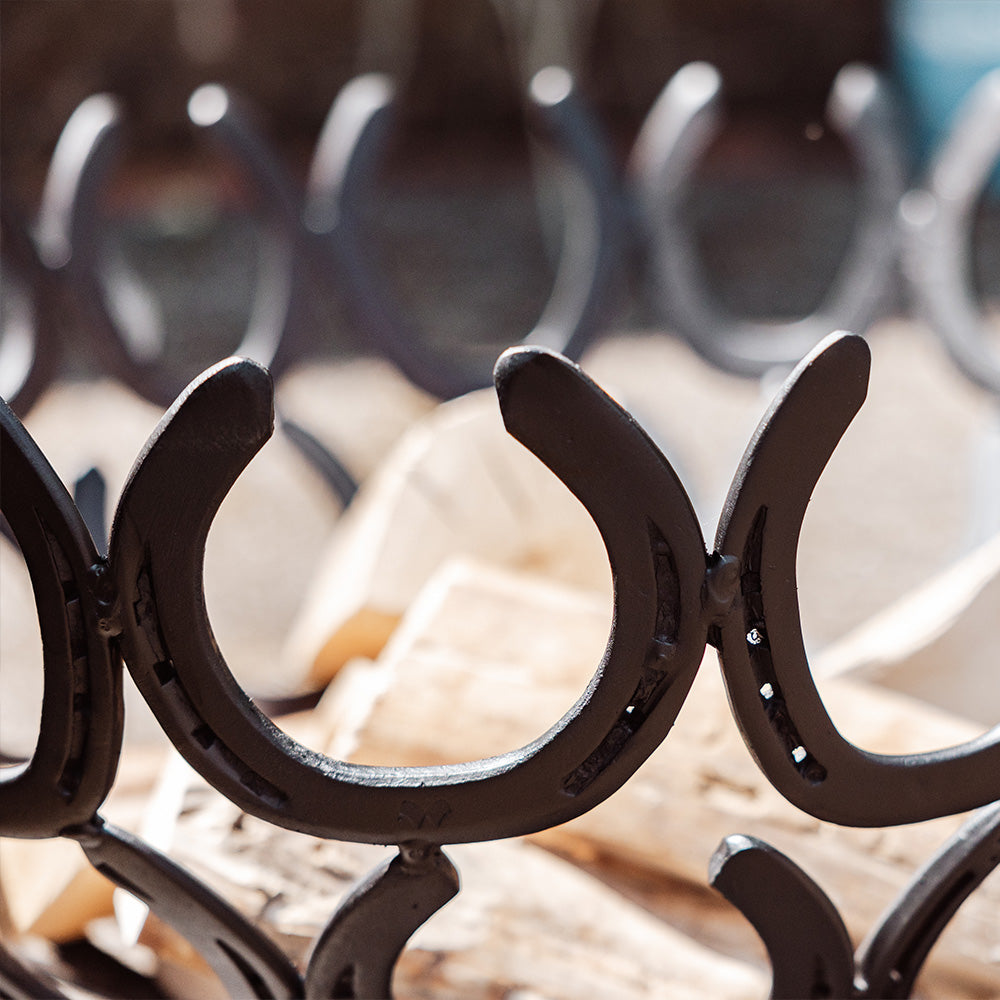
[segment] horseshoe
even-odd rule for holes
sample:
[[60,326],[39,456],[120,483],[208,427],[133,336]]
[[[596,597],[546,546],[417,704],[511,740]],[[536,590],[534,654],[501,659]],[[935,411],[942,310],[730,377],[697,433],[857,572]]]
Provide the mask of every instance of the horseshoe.
[[889,999],[910,996],[917,977],[931,949],[948,923],[968,897],[1000,864],[1000,801],[975,812],[911,880],[858,949],[856,959],[860,982],[865,984],[864,997]]
[[22,415],[28,411],[54,376],[58,351],[57,326],[53,305],[56,291],[30,237],[25,223],[6,200],[0,200],[0,249],[8,282],[12,277],[15,281],[3,290],[9,315],[0,338],[0,397],[6,400],[13,410]]
[[302,979],[289,959],[265,933],[259,931],[219,896],[177,864],[139,839],[97,817],[95,821],[71,832],[96,870],[149,905],[158,918],[171,925],[197,949],[219,977],[229,996],[281,1000],[292,1000],[303,995]]
[[757,838],[740,835],[726,837],[709,862],[710,884],[739,909],[762,937],[773,972],[771,998],[832,997],[880,1000],[909,997],[927,955],[963,902],[996,868],[1000,860],[1000,803],[995,803],[974,813],[913,878],[891,905],[855,953],[839,913],[824,891],[803,871],[779,851]]
[[[110,274],[101,257],[97,232],[100,227],[98,201],[115,161],[123,127],[120,105],[112,96],[100,93],[83,101],[64,127],[51,162],[38,219],[40,256],[26,235],[19,232],[9,211],[4,212],[4,239],[14,247],[13,262],[33,294],[33,306],[9,343],[4,339],[4,371],[13,373],[8,387],[17,410],[24,413],[55,375],[60,354],[67,348],[54,333],[55,320],[48,299],[60,293],[90,333],[102,369],[156,405],[167,407],[185,385],[163,366],[163,331],[156,328],[154,299],[137,278],[118,268]],[[283,373],[302,352],[306,320],[303,288],[306,268],[298,197],[287,177],[267,149],[242,102],[218,85],[206,85],[195,91],[189,102],[190,122],[232,157],[249,175],[267,210],[261,268],[252,314],[238,352],[268,365],[275,374]],[[319,472],[345,507],[357,486],[341,462],[302,426],[285,420],[281,426],[295,447]],[[347,160],[367,155],[362,146],[340,150]]]
[[49,463],[7,404],[0,400],[0,466],[3,470],[2,512],[23,554],[30,575],[43,645],[44,681],[38,743],[29,762],[0,771],[0,835],[40,839],[55,836],[65,828],[89,821],[114,782],[121,742],[123,713],[120,660],[112,641],[116,629],[114,592],[106,564],[99,556],[78,511]]
[[1000,355],[990,349],[985,321],[970,286],[971,256],[970,235],[974,208],[1000,155],[1000,69],[986,74],[969,93],[956,115],[950,133],[937,150],[920,187],[907,193],[900,205],[900,221],[903,232],[904,270],[911,295],[933,329],[939,333],[957,366],[972,382],[1000,396]]
[[1000,799],[1000,726],[970,742],[946,750],[895,756],[869,753],[841,737],[825,709],[810,672],[801,631],[794,567],[800,528],[811,493],[837,443],[863,402],[867,391],[870,352],[862,338],[842,334],[831,337],[807,356],[787,381],[757,429],[732,483],[716,536],[716,550],[739,561],[740,581],[736,607],[721,622],[718,649],[732,710],[748,748],[772,784],[795,806],[818,818],[846,826],[893,826],[960,812]]
[[[343,89],[329,115],[318,144],[309,181],[307,220],[317,236],[317,261],[335,278],[342,278],[345,292],[351,296],[366,336],[378,352],[391,359],[412,382],[439,398],[450,398],[490,384],[490,365],[454,357],[454,352],[436,351],[396,302],[366,246],[359,209],[370,189],[374,155],[386,137],[394,99],[394,86],[387,76],[371,74],[357,78]],[[565,69],[549,67],[534,75],[529,90],[530,109],[551,146],[559,153],[558,168],[566,208],[563,250],[551,294],[539,320],[521,343],[547,347],[576,358],[588,344],[604,315],[620,250],[621,216],[613,171],[596,129],[575,94],[572,77]],[[346,138],[360,133],[372,137],[369,149],[372,159],[347,162],[340,151]]]
[[271,381],[265,370],[247,360],[231,360],[213,368],[190,386],[157,428],[133,470],[114,519],[109,557],[123,602],[123,653],[134,679],[168,737],[198,772],[241,809],[277,825],[328,838],[377,843],[458,843],[519,835],[569,820],[613,793],[662,740],[675,719],[702,657],[707,623],[732,597],[735,580],[731,561],[708,561],[697,521],[675,473],[634,421],[573,365],[539,348],[507,352],[496,367],[498,395],[507,429],[556,472],[589,510],[603,535],[615,580],[614,624],[603,660],[582,697],[551,730],[520,750],[454,767],[373,767],[337,761],[299,745],[271,723],[237,685],[212,635],[204,604],[202,566],[206,536],[217,508],[237,476],[272,432]]
[[[144,315],[150,316],[149,302],[135,278],[121,268],[111,282],[102,263],[96,234],[99,217],[98,199],[117,159],[122,130],[122,112],[118,101],[106,93],[90,96],[77,107],[62,130],[50,163],[37,222],[40,257],[66,302],[90,334],[101,368],[149,399],[161,404],[171,398],[169,383],[157,363],[162,347],[162,332],[152,323],[139,331],[121,320],[140,301]],[[119,289],[127,285],[134,305],[129,310]]]
[[800,868],[779,851],[758,838],[742,835],[726,837],[713,854],[709,867],[709,883],[742,913],[756,930],[765,946],[772,971],[771,1000],[800,1000],[807,997],[849,998],[854,996],[854,963],[851,940],[839,913],[824,891]]
[[[3,470],[2,511],[25,558],[33,588],[43,646],[44,685],[39,738],[31,759],[20,765],[0,769],[0,836],[37,839],[64,836],[78,840],[93,865],[116,883],[144,900],[156,914],[186,935],[236,996],[289,997],[301,995],[301,983],[289,962],[271,942],[212,891],[140,840],[103,822],[98,812],[112,785],[120,753],[124,718],[121,665],[117,644],[119,608],[107,563],[99,557],[80,515],[58,477],[11,409],[0,399],[0,466]],[[6,984],[18,995],[34,996],[31,974],[0,948],[0,990]]]
[[888,91],[876,73],[860,65],[848,65],[837,74],[827,106],[828,121],[846,140],[860,165],[862,180],[859,222],[852,244],[823,302],[814,313],[801,319],[778,322],[751,321],[724,314],[712,304],[681,209],[685,188],[696,163],[720,128],[721,79],[714,66],[696,61],[678,71],[664,89],[646,119],[634,149],[630,168],[637,198],[648,227],[654,294],[660,312],[695,350],[719,369],[757,378],[776,366],[791,366],[834,329],[866,330],[891,281],[896,258],[895,213],[906,182],[894,106]]
[[410,845],[401,849],[400,853],[367,875],[342,904],[314,944],[305,978],[306,1000],[334,997],[353,998],[392,997],[391,980],[397,959],[411,935],[459,891],[459,876],[449,858],[437,847],[425,848]]

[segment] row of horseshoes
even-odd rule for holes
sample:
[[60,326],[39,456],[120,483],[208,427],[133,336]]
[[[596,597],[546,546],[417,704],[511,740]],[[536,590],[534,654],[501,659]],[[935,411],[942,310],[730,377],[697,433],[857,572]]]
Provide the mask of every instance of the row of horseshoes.
[[[544,345],[576,360],[605,323],[629,239],[640,244],[652,299],[664,323],[717,367],[754,378],[775,367],[790,368],[832,329],[865,332],[883,305],[901,263],[914,304],[943,338],[958,365],[976,383],[1000,395],[1000,361],[990,349],[986,323],[969,283],[972,213],[1000,153],[1000,70],[985,76],[967,99],[920,182],[909,191],[899,112],[888,85],[870,68],[850,64],[836,76],[826,110],[830,125],[842,136],[858,166],[860,198],[854,235],[823,302],[807,317],[781,322],[748,321],[725,313],[712,300],[683,211],[692,176],[709,143],[721,128],[721,79],[713,66],[693,62],[676,73],[652,108],[635,143],[624,179],[617,176],[599,126],[579,100],[568,72],[549,66],[531,80],[527,102],[541,140],[553,150],[565,209],[563,248],[549,300],[522,343]],[[354,307],[367,347],[392,360],[411,381],[441,399],[490,384],[491,360],[436,350],[395,296],[371,251],[362,218],[393,121],[394,89],[389,77],[368,73],[349,82],[335,100],[317,142],[307,183],[303,191],[257,131],[248,107],[218,84],[201,87],[189,100],[189,120],[244,171],[258,193],[265,239],[254,309],[236,354],[260,361],[279,378],[316,336],[303,305],[311,281],[335,286]],[[4,257],[23,291],[17,316],[3,336],[0,392],[22,415],[50,380],[63,350],[56,301],[84,322],[104,369],[158,405],[168,405],[187,381],[167,374],[157,358],[156,330],[123,300],[136,297],[136,284],[102,259],[100,200],[125,126],[118,103],[106,94],[86,99],[67,123],[55,151],[32,239],[4,205]]]
[[[39,742],[30,760],[0,776],[0,835],[34,838],[64,836],[77,840],[93,865],[191,938],[234,995],[331,997],[389,996],[393,965],[410,933],[458,891],[457,876],[441,845],[523,835],[577,817],[614,793],[665,738],[681,710],[708,643],[717,649],[733,712],[749,749],[772,784],[793,804],[819,819],[851,826],[891,826],[979,808],[896,901],[857,956],[827,895],[784,856],[750,837],[728,837],[712,861],[713,882],[752,920],[768,948],[774,972],[772,996],[907,996],[932,944],[965,898],[1000,864],[1000,727],[958,747],[895,757],[869,753],[839,735],[812,680],[801,634],[794,573],[798,533],[815,482],[866,396],[870,353],[860,336],[827,337],[791,374],[758,427],[734,478],[711,551],[707,549],[688,496],[668,461],[635,421],[572,362],[542,347],[511,348],[497,363],[495,380],[505,427],[559,476],[590,512],[605,541],[614,581],[614,617],[607,648],[589,687],[554,727],[520,750],[461,765],[425,767],[362,766],[327,757],[296,743],[263,714],[235,681],[212,635],[202,587],[203,550],[215,513],[235,480],[273,431],[273,381],[265,368],[245,358],[222,362],[193,382],[170,408],[142,451],[117,505],[107,558],[102,558],[69,495],[9,406],[0,407],[5,485],[1,507],[29,567],[43,641],[44,687]],[[122,659],[172,744],[209,783],[248,814],[285,828],[339,840],[399,845],[398,856],[374,872],[342,903],[315,944],[304,979],[279,950],[202,884],[140,840],[104,822],[98,813],[115,775],[122,739]],[[0,984],[14,997],[51,996],[50,987],[0,947]]]
[[[121,379],[164,405],[180,393],[139,457],[117,506],[107,558],[101,556],[76,506],[10,407],[0,406],[4,515],[29,567],[43,641],[44,687],[39,742],[30,761],[0,772],[0,836],[75,838],[93,864],[193,940],[234,996],[389,996],[393,964],[410,933],[458,891],[457,875],[441,845],[520,835],[566,821],[613,794],[670,732],[709,643],[718,650],[733,711],[755,760],[782,795],[812,816],[844,825],[887,826],[979,809],[903,894],[855,956],[838,915],[820,888],[778,852],[751,838],[730,837],[712,860],[713,882],[744,911],[766,942],[774,969],[773,996],[907,996],[929,948],[960,904],[1000,862],[1000,728],[964,746],[899,758],[871,754],[840,737],[812,680],[801,634],[795,583],[795,553],[805,506],[823,468],[865,398],[870,353],[863,339],[841,335],[822,342],[792,373],[758,428],[736,473],[711,550],[673,467],[627,413],[555,349],[578,354],[594,329],[615,257],[608,249],[620,220],[615,183],[564,76],[548,74],[535,89],[539,108],[579,169],[603,180],[586,223],[602,237],[562,262],[553,297],[525,346],[508,351],[495,368],[496,385],[506,428],[561,478],[593,516],[607,547],[616,592],[613,630],[593,682],[558,724],[527,746],[499,757],[445,768],[364,767],[325,757],[295,743],[260,712],[235,681],[211,633],[201,581],[204,546],[215,512],[238,475],[273,432],[273,380],[295,356],[297,290],[323,250],[368,310],[376,346],[415,380],[443,396],[481,384],[485,376],[433,356],[394,310],[362,245],[357,210],[392,95],[383,78],[361,77],[342,92],[320,140],[307,197],[295,191],[223,90],[202,90],[192,105],[193,119],[246,156],[275,214],[276,277],[241,350],[257,359],[225,361],[182,390],[166,384],[158,364],[137,360],[120,328],[113,287],[92,255],[97,195],[117,120],[113,103],[94,98],[56,155],[35,241],[4,242],[27,275],[34,337],[40,345],[58,323],[45,293],[58,285],[88,317]],[[399,845],[399,852],[343,902],[316,943],[304,977],[268,939],[187,872],[99,815],[122,751],[122,660],[169,738],[198,772],[245,812],[283,827],[335,839]],[[665,221],[649,234],[664,286],[687,289],[674,325],[714,362],[749,375],[794,360],[851,312],[859,329],[897,259],[896,225],[905,174],[885,138],[886,93],[869,72],[852,67],[837,79],[831,116],[859,152],[871,194],[858,239],[823,311],[825,331],[802,324],[755,328],[709,311],[696,274],[662,258],[683,242],[676,213],[685,178],[713,129],[718,78],[699,64],[675,76],[646,125],[635,156],[637,189]],[[944,267],[930,249],[956,237],[992,161],[981,143],[974,167],[948,168],[952,137],[921,195],[907,194],[902,214],[918,252],[906,254],[908,273]],[[15,997],[59,996],[58,988],[0,948],[0,991]],[[35,351],[16,401],[23,410],[52,360]],[[960,286],[941,280],[925,305],[945,308]],[[995,79],[976,98],[998,114]],[[958,343],[978,358],[980,330]]]

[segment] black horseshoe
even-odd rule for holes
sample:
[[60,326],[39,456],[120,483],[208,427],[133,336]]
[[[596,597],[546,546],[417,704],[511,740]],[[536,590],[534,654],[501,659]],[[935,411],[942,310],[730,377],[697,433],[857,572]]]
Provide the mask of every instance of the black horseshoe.
[[1000,801],[975,812],[913,878],[859,948],[856,956],[859,978],[865,985],[863,996],[876,1000],[910,996],[915,981],[931,949],[946,926],[965,900],[1000,864]]
[[[329,115],[317,147],[309,183],[307,218],[317,237],[317,260],[336,276],[343,276],[345,292],[352,298],[366,336],[380,353],[391,359],[412,382],[439,398],[450,398],[490,384],[490,364],[462,360],[433,348],[394,300],[367,249],[358,208],[370,190],[374,161],[387,134],[395,92],[388,77],[371,74],[356,78],[342,90]],[[601,323],[612,285],[620,239],[621,215],[613,171],[596,129],[574,93],[572,77],[562,68],[550,67],[536,74],[529,87],[530,110],[559,154],[564,193],[567,203],[564,249],[551,294],[540,318],[521,343],[549,347],[573,358],[580,355]],[[369,156],[349,163],[339,150],[358,133],[365,136]]]
[[0,397],[6,400],[13,410],[24,416],[54,377],[59,349],[54,303],[56,290],[29,234],[26,222],[7,200],[0,200],[0,250],[9,283],[3,290],[9,315],[0,338]]
[[970,236],[973,210],[1000,155],[1000,69],[984,75],[963,102],[948,135],[937,150],[920,187],[907,193],[900,206],[900,220],[904,237],[904,271],[911,295],[933,329],[939,334],[959,369],[974,383],[1000,396],[1000,355],[989,349],[984,318],[970,287]]
[[853,996],[854,961],[851,941],[840,915],[823,890],[804,872],[783,854],[757,838],[743,835],[733,835],[726,838],[713,854],[709,867],[709,884],[717,890],[747,918],[764,942],[772,970],[771,1000],[801,1000],[805,998],[848,998]]
[[823,890],[784,854],[757,838],[740,835],[728,836],[715,852],[709,865],[710,883],[741,911],[763,939],[773,971],[771,998],[833,997],[860,1000],[891,1000],[910,996],[927,955],[963,902],[1000,864],[1000,801],[975,812],[911,880],[855,953],[840,915]]
[[139,340],[148,338],[149,330],[139,334],[120,324],[117,285],[105,276],[96,235],[99,217],[99,196],[118,157],[122,130],[122,114],[118,100],[107,94],[95,94],[83,101],[69,118],[60,135],[49,168],[37,222],[37,232],[41,259],[64,295],[67,305],[85,325],[101,369],[147,398],[162,405],[172,398],[169,385],[156,360],[163,346],[157,340],[138,349]]
[[833,329],[865,330],[870,324],[891,279],[896,260],[895,213],[906,184],[894,105],[886,87],[875,72],[860,65],[848,65],[837,74],[827,107],[827,118],[848,142],[860,164],[862,176],[861,205],[858,228],[850,248],[825,299],[813,314],[797,320],[772,323],[739,319],[720,312],[710,301],[692,240],[680,212],[684,189],[699,157],[719,130],[721,79],[715,68],[705,62],[687,64],[673,76],[650,112],[634,148],[630,170],[646,227],[652,267],[651,284],[660,312],[695,350],[717,367],[740,375],[759,377],[775,366],[792,366]]
[[[99,225],[98,197],[117,154],[122,124],[120,107],[113,97],[100,93],[81,103],[68,122],[54,153],[39,215],[38,232],[44,258],[51,269],[66,276],[76,306],[96,341],[103,369],[158,406],[168,406],[185,384],[164,370],[161,361],[162,343],[149,344],[149,361],[138,357],[133,345],[144,332],[133,330],[119,301],[119,282],[107,277],[96,236]],[[286,367],[295,350],[292,334],[301,332],[302,272],[298,207],[293,194],[251,125],[250,116],[237,99],[217,85],[206,85],[194,93],[189,103],[189,116],[194,126],[209,135],[247,170],[267,209],[266,241],[262,254],[262,274],[248,328],[238,350],[280,370]],[[137,280],[131,281],[136,292],[146,296]]]
[[[275,983],[290,984],[291,967],[278,950],[224,901],[183,870],[129,834],[103,823],[98,811],[112,785],[120,753],[123,727],[122,676],[117,644],[119,608],[107,563],[98,556],[81,516],[57,476],[10,408],[0,400],[0,466],[3,470],[2,511],[20,547],[31,577],[43,645],[44,689],[38,742],[30,761],[0,770],[0,835],[21,838],[69,837],[78,840],[93,865],[150,905],[151,910],[185,934],[237,996],[288,997],[301,995],[301,985],[279,989]],[[31,987],[16,963],[0,952],[0,989],[8,975],[18,991]]]
[[408,846],[367,876],[342,903],[313,946],[305,979],[305,1000],[320,1000],[331,997],[359,1000],[371,997],[392,997],[391,978],[399,955],[412,933],[459,892],[459,876],[450,860],[436,847]]
[[8,837],[45,838],[58,835],[63,828],[87,822],[104,799],[115,777],[121,742],[123,713],[121,663],[113,641],[116,611],[110,575],[65,487],[11,409],[0,399],[0,465],[3,471],[2,512],[24,556],[30,574],[43,645],[43,697],[38,742],[29,762],[0,771],[0,833]]
[[732,709],[747,746],[772,784],[794,805],[817,818],[848,826],[893,826],[965,811],[1000,799],[1000,726],[961,746],[926,753],[894,756],[868,753],[842,738],[826,711],[810,673],[801,632],[796,586],[795,561],[800,528],[811,493],[836,445],[865,399],[871,355],[865,342],[857,336],[835,335],[815,349],[794,371],[758,427],[731,486],[716,537],[716,551],[740,560],[741,574],[737,607],[722,620],[719,653]]
[[270,938],[257,929],[220,897],[174,862],[127,832],[99,820],[71,833],[79,843],[93,867],[115,883],[146,903],[158,918],[171,925],[195,947],[218,975],[229,996],[258,998],[262,1000],[289,1000],[303,995],[302,980],[292,963]]
[[506,353],[497,366],[497,387],[507,429],[555,471],[590,511],[603,535],[615,580],[614,626],[603,661],[584,695],[550,731],[520,750],[454,767],[369,767],[334,760],[298,745],[263,716],[233,679],[210,631],[202,588],[202,553],[214,513],[234,480],[272,432],[271,383],[267,372],[251,362],[231,359],[190,385],[149,440],[126,486],[112,527],[111,558],[123,605],[123,652],[133,677],[171,741],[199,773],[243,810],[278,825],[334,839],[393,844],[408,840],[453,843],[519,835],[576,817],[616,790],[662,740],[680,708],[702,656],[708,620],[733,597],[732,561],[709,567],[696,518],[672,469],[633,420],[573,365],[540,349],[519,349]]

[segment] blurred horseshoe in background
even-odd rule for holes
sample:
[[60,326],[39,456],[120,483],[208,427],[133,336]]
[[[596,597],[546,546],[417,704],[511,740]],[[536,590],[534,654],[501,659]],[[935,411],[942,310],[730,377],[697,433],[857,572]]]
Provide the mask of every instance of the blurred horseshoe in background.
[[861,185],[859,217],[850,247],[823,301],[813,313],[800,319],[775,322],[741,319],[725,313],[713,303],[683,211],[688,184],[698,161],[721,128],[721,77],[709,63],[697,62],[686,65],[669,81],[647,117],[634,148],[630,170],[649,253],[649,285],[660,315],[702,356],[720,369],[742,376],[759,377],[775,367],[791,367],[833,330],[866,331],[892,285],[897,257],[895,215],[906,181],[895,105],[886,85],[874,71],[857,63],[842,68],[835,79],[827,107],[828,121],[846,140],[859,165]]

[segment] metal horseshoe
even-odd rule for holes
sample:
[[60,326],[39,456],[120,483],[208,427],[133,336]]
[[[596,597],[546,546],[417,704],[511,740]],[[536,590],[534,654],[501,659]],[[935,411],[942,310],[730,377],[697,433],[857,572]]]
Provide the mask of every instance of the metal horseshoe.
[[25,415],[53,378],[58,357],[57,322],[54,309],[56,290],[29,234],[27,223],[4,198],[0,203],[0,252],[3,256],[5,321],[0,340],[0,397],[6,400],[15,412]]
[[[54,331],[53,298],[69,309],[89,334],[101,368],[156,405],[167,407],[186,384],[163,366],[163,332],[158,326],[153,298],[137,278],[116,266],[110,273],[99,250],[99,198],[115,160],[123,126],[119,103],[107,94],[92,95],[79,106],[64,127],[51,162],[38,219],[39,254],[26,234],[19,232],[9,211],[4,214],[4,237],[12,240],[14,270],[24,274],[34,309],[24,308],[25,318],[5,349],[17,354],[11,361],[13,402],[23,415],[57,371],[59,355],[69,347]],[[261,266],[252,314],[238,352],[268,365],[278,375],[302,353],[306,327],[304,286],[306,265],[301,244],[304,238],[297,195],[253,126],[250,113],[240,101],[215,84],[197,89],[188,104],[192,123],[212,138],[249,176],[266,210]],[[346,506],[358,487],[342,463],[299,424],[283,420],[283,431]],[[342,151],[347,159],[364,153],[353,148]]]
[[738,375],[758,377],[777,366],[792,366],[834,329],[866,330],[891,283],[896,261],[895,220],[898,202],[905,188],[905,174],[895,106],[886,86],[873,70],[857,64],[845,66],[836,77],[827,106],[827,116],[832,126],[844,137],[859,163],[861,178],[859,219],[852,243],[822,304],[809,317],[781,322],[750,321],[725,314],[712,304],[694,245],[681,211],[686,187],[696,163],[720,128],[721,79],[715,67],[700,61],[681,68],[668,83],[648,115],[634,147],[630,171],[645,227],[651,267],[650,284],[660,313],[691,346],[715,366]]
[[3,470],[3,490],[0,507],[23,554],[30,575],[42,638],[44,679],[39,736],[33,755],[26,763],[0,771],[0,835],[43,839],[58,835],[62,829],[89,821],[113,784],[120,750],[123,714],[121,664],[112,642],[116,612],[113,583],[67,490],[11,409],[0,399],[0,466]]
[[[67,122],[54,153],[39,214],[38,230],[43,259],[55,270],[65,274],[76,308],[84,313],[86,328],[95,336],[103,369],[155,404],[168,407],[185,383],[166,373],[161,362],[163,333],[157,327],[152,297],[138,281],[114,270],[110,274],[100,252],[98,199],[114,161],[123,126],[119,103],[109,95],[99,94],[85,100]],[[249,174],[267,214],[264,229],[265,241],[252,315],[238,351],[280,370],[292,351],[291,333],[304,324],[294,310],[302,305],[302,268],[297,205],[282,176],[273,170],[250,121],[250,115],[235,97],[215,84],[197,89],[188,103],[192,124],[215,140]]]
[[[62,303],[86,330],[102,370],[162,406],[170,397],[170,391],[157,360],[162,348],[162,332],[153,321],[138,326],[123,321],[124,315],[140,313],[150,319],[154,314],[138,283],[125,271],[116,272],[113,281],[106,271],[96,237],[99,221],[98,200],[116,160],[122,132],[121,108],[111,95],[97,93],[79,104],[62,130],[49,167],[36,226],[40,258],[60,291]],[[127,306],[120,289],[127,288],[133,300]],[[63,339],[58,345],[61,353],[68,346]]]
[[976,811],[912,879],[886,911],[855,954],[839,913],[824,891],[786,856],[760,839],[742,835],[728,836],[710,859],[710,883],[741,911],[763,939],[773,971],[771,998],[829,997],[847,1000],[886,1000],[909,997],[928,953],[964,901],[1000,864],[1000,802]]
[[582,697],[551,730],[520,750],[454,767],[372,767],[331,759],[295,743],[260,712],[234,680],[212,635],[203,596],[202,563],[206,536],[218,506],[238,475],[271,433],[271,380],[265,370],[246,360],[229,360],[191,384],[155,431],[132,472],[113,522],[110,557],[124,608],[122,650],[135,681],[169,738],[197,771],[240,808],[277,825],[328,838],[377,843],[455,843],[522,835],[578,816],[615,791],[665,737],[682,703],[702,657],[708,620],[731,601],[737,579],[730,561],[708,560],[695,515],[674,472],[635,422],[573,365],[541,349],[516,349],[504,355],[497,367],[498,394],[507,429],[557,473],[591,513],[603,535],[615,579],[614,625],[603,661]]
[[862,338],[842,334],[831,337],[805,358],[790,376],[753,435],[730,489],[716,535],[716,550],[740,562],[739,591],[734,608],[721,622],[717,645],[732,710],[748,748],[772,784],[794,805],[817,818],[848,826],[892,826],[960,812],[1000,799],[1000,726],[961,746],[926,753],[891,756],[870,753],[843,739],[827,713],[809,670],[799,618],[795,563],[800,527],[813,489],[841,437],[866,398],[871,353]]
[[945,140],[936,151],[921,186],[907,193],[900,205],[899,219],[903,232],[904,271],[913,300],[934,330],[939,333],[957,366],[973,382],[1000,397],[1000,355],[990,349],[986,323],[970,285],[972,216],[977,202],[1000,155],[1000,69],[985,75],[966,97]]
[[[492,364],[434,349],[397,302],[370,253],[359,210],[370,191],[375,155],[387,134],[394,98],[394,87],[388,76],[368,73],[344,86],[328,117],[317,146],[309,182],[306,219],[316,235],[317,260],[353,300],[364,334],[379,353],[391,359],[414,384],[441,398],[450,398],[490,384]],[[576,358],[584,350],[603,318],[620,253],[622,215],[611,163],[595,127],[575,93],[571,75],[560,67],[549,67],[534,75],[529,88],[529,109],[550,147],[559,154],[555,166],[566,206],[563,248],[551,295],[538,321],[521,343],[542,345]],[[365,143],[370,157],[349,163],[340,151],[358,132],[373,138]]]
[[[273,944],[224,901],[174,863],[133,836],[104,823],[98,812],[113,782],[121,749],[123,715],[121,664],[117,646],[119,608],[107,563],[99,557],[80,515],[56,474],[7,404],[0,400],[0,465],[3,469],[2,511],[25,558],[33,588],[43,646],[44,683],[39,738],[29,761],[0,770],[0,836],[37,839],[64,836],[78,840],[93,865],[111,880],[148,903],[151,909],[189,938],[233,994],[291,998],[302,994],[301,980],[288,960]],[[8,980],[20,992],[36,988],[37,978],[0,950],[0,985]]]

